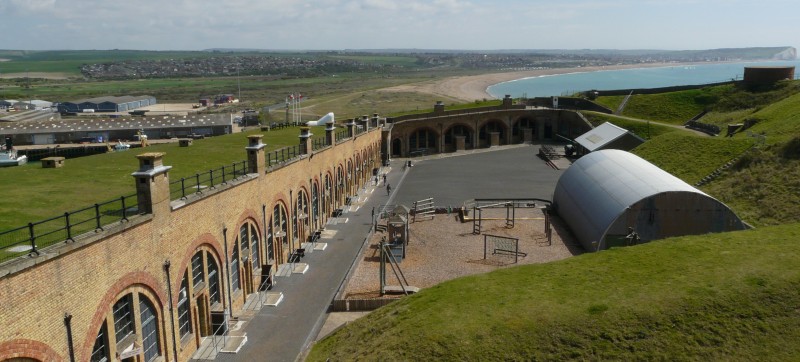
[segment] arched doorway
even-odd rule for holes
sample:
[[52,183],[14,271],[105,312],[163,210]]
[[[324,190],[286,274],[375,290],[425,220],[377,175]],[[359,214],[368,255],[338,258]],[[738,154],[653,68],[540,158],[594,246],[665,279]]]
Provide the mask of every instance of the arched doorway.
[[499,120],[494,119],[488,121],[480,128],[479,135],[479,147],[489,147],[491,140],[491,133],[499,133],[499,145],[506,144],[506,127],[504,123]]
[[394,157],[401,157],[402,155],[402,141],[400,138],[396,138],[392,141],[392,145],[391,150],[392,148],[391,156]]
[[464,137],[465,149],[474,149],[474,131],[470,128],[464,125],[457,124],[452,126],[445,131],[445,151],[450,152],[456,151],[457,147],[457,137]]
[[411,157],[424,155],[437,152],[438,148],[438,144],[437,140],[438,136],[436,132],[427,128],[420,128],[411,133],[408,139],[409,149],[408,156]]
[[514,124],[512,130],[512,143],[520,143],[524,142],[524,129],[531,129],[531,132],[534,137],[531,139],[535,140],[537,138],[535,136],[537,132],[536,128],[536,124],[535,120],[525,117],[524,117],[517,120]]

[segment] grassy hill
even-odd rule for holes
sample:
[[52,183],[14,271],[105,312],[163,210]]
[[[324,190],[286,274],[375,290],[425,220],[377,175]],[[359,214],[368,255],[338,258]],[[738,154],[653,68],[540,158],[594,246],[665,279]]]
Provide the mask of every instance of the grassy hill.
[[[517,267],[446,282],[382,308],[323,339],[311,351],[308,360],[455,360],[800,360],[800,312],[800,250],[795,245],[800,233],[800,94],[797,82],[787,82],[771,89],[750,90],[732,86],[639,97],[639,104],[627,110],[626,116],[651,120],[651,139],[633,152],[692,184],[733,159],[738,161],[702,189],[732,207],[743,219],[759,228],[748,231],[672,238],[637,246],[583,255],[555,263]],[[721,125],[755,120],[755,126],[732,137],[708,137],[657,124],[656,120],[680,125],[686,116],[702,109],[710,109]],[[587,112],[587,118],[596,125],[606,120],[642,135],[644,121]],[[751,134],[764,134],[767,140],[762,144]],[[619,104],[620,99],[605,99],[609,105]]]
[[382,360],[388,361],[585,360],[795,360],[800,358],[800,312],[800,269],[791,266],[800,265],[800,251],[794,243],[800,235],[800,225],[792,224],[741,232],[667,239],[633,247],[615,249],[548,264],[523,266],[446,282],[394,303],[356,321],[319,342],[310,353],[308,361]]

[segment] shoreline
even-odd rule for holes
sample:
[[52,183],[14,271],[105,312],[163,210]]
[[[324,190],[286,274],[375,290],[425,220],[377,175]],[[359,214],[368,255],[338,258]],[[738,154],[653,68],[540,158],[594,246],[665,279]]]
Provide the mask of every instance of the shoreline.
[[395,92],[416,92],[453,98],[468,102],[492,99],[497,99],[487,92],[489,86],[501,83],[527,78],[578,73],[594,72],[600,71],[651,68],[698,64],[710,64],[718,62],[704,62],[700,63],[656,63],[582,67],[578,68],[553,68],[522,71],[500,72],[468,76],[457,76],[434,81],[403,85],[381,89],[380,91]]

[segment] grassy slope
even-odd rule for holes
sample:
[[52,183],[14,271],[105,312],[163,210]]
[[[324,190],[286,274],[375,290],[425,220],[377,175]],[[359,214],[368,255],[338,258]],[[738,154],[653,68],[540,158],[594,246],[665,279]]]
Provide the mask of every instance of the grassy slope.
[[750,139],[732,139],[714,138],[681,132],[674,132],[658,136],[636,148],[633,152],[643,158],[648,160],[668,172],[679,177],[688,183],[692,184],[696,183],[722,165],[738,156],[751,147],[754,142]]
[[[751,128],[751,132],[766,135],[766,145],[755,151],[750,153],[719,179],[707,186],[707,190],[729,205],[745,219],[757,225],[773,225],[800,220],[800,93],[766,107],[752,114],[751,118],[760,119],[759,123]],[[737,139],[749,139],[745,133],[736,136]]]
[[[115,152],[66,160],[64,168],[42,169],[37,161],[21,167],[0,168],[0,189],[9,190],[0,201],[0,230],[6,230],[88,206],[135,192],[134,181],[130,174],[138,169],[138,160],[134,156],[146,152],[165,152],[164,164],[172,166],[169,177],[173,181],[246,159],[247,136],[255,132],[246,132],[195,141],[191,147],[179,147],[178,143],[154,145],[143,150],[138,148],[123,152]],[[297,144],[298,128],[289,128],[276,131],[264,132],[264,143],[268,144],[266,151]],[[324,137],[325,131],[321,127],[312,130],[316,137]]]
[[383,308],[351,324],[318,343],[309,356],[309,361],[382,360],[564,360],[791,360],[800,358],[800,313],[800,269],[786,267],[800,264],[800,250],[793,245],[800,234],[798,224],[749,231],[668,239],[638,246],[585,255],[554,263],[518,267],[446,282]]
[[633,95],[630,99],[622,113],[625,116],[651,120],[674,124],[683,124],[702,111],[709,103],[708,90],[691,90],[685,91],[646,95]]
[[630,131],[643,139],[650,139],[666,133],[677,132],[684,132],[686,131],[673,127],[667,126],[653,122],[648,122],[640,120],[634,120],[607,114],[596,112],[582,112],[594,127],[598,126],[603,123],[608,122]]

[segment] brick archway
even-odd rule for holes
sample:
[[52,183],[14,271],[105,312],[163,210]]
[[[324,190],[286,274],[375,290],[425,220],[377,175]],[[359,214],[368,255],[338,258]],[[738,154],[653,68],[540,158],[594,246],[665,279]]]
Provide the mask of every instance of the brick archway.
[[0,343],[0,360],[4,361],[15,358],[25,358],[37,360],[42,362],[57,361],[64,361],[65,359],[49,346],[39,341],[27,339],[16,339]]

